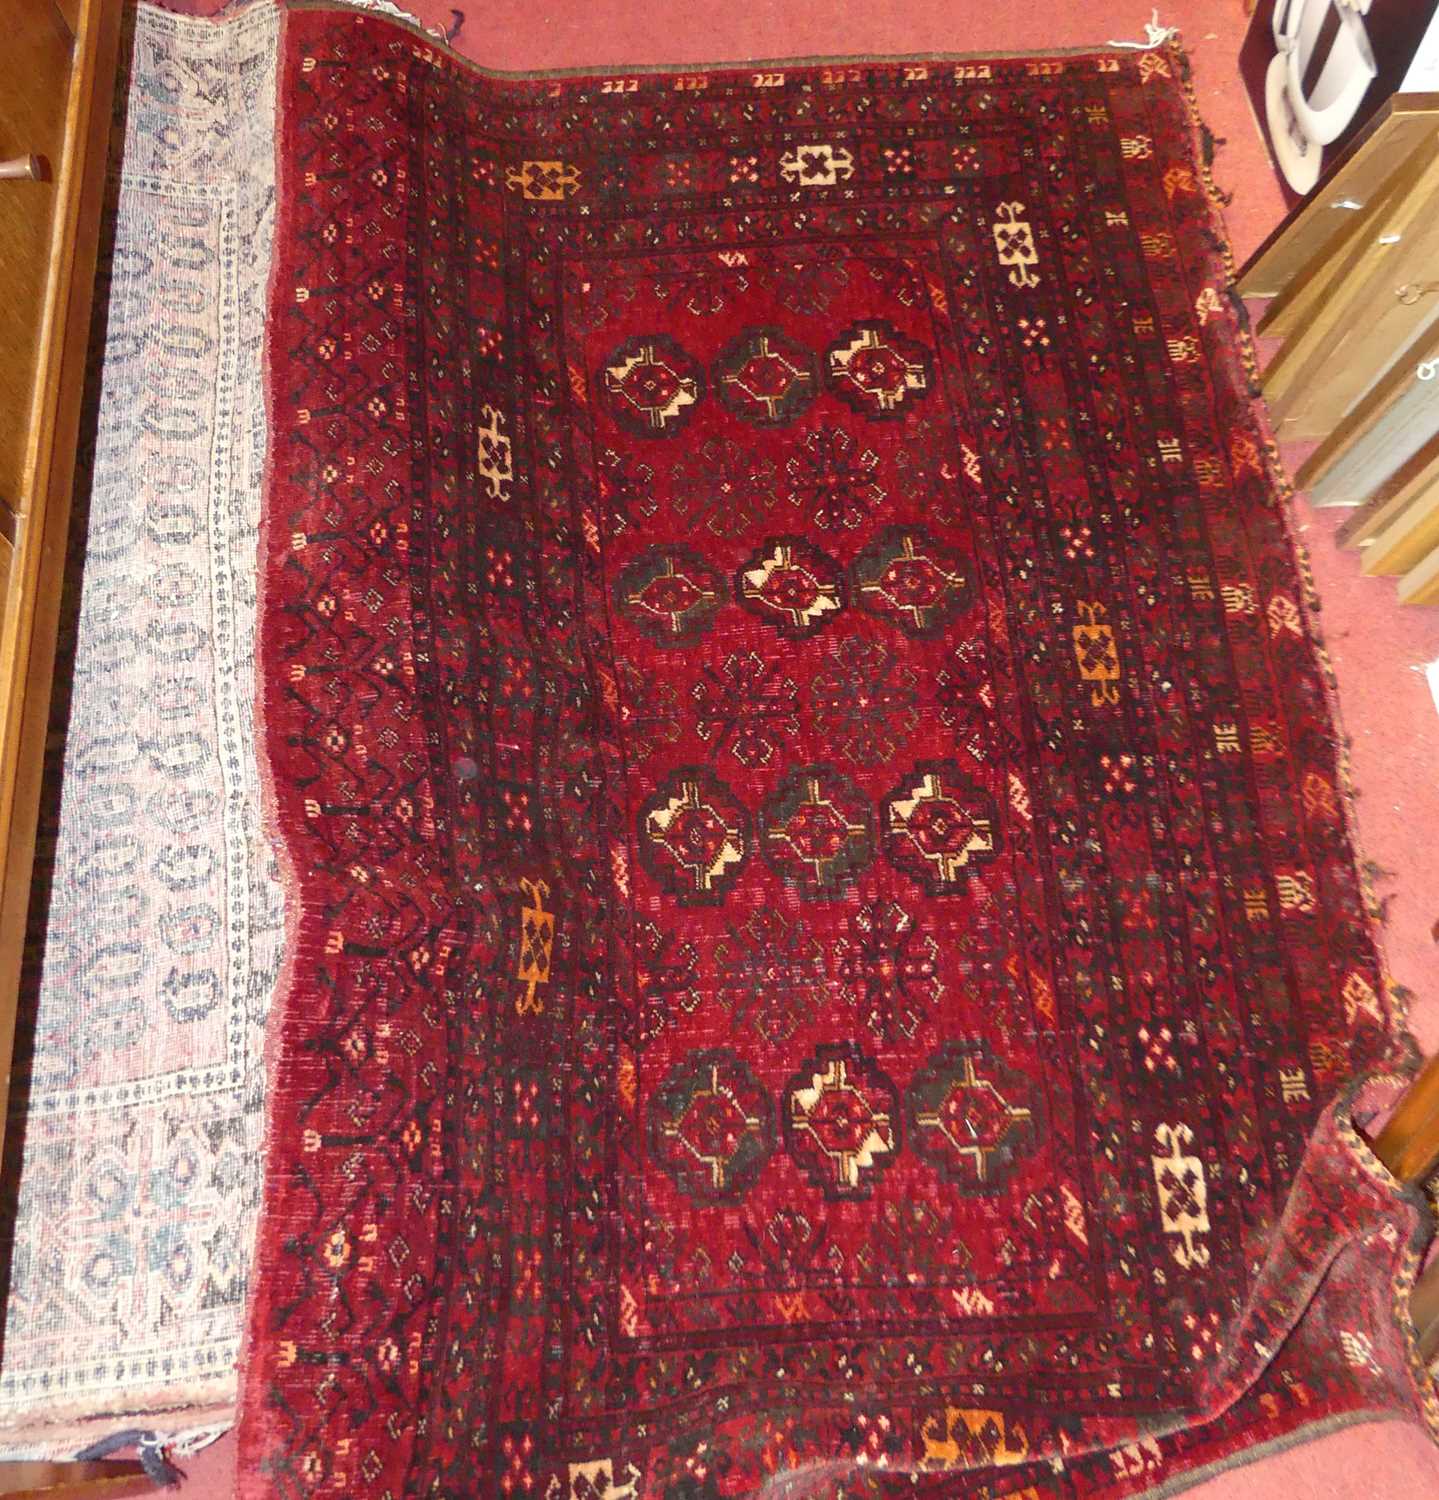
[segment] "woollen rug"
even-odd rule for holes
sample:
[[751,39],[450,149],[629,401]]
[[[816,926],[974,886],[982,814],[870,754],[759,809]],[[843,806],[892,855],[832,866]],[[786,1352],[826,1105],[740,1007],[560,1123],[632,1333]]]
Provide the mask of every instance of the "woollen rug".
[[119,1430],[150,1429],[183,1446],[232,1424],[251,1254],[260,1195],[264,1100],[263,1031],[283,947],[282,895],[263,821],[254,727],[256,549],[266,440],[261,362],[274,202],[276,8],[257,5],[221,24],[164,14],[143,3],[127,14],[92,356],[87,451],[80,457],[71,600],[54,715],[6,1165],[4,1336],[0,1348],[0,1456],[66,1456]]
[[293,909],[273,1046],[267,1171],[240,1436],[241,1493],[695,1499],[750,1494],[1163,1494],[1236,1457],[1377,1412],[1436,1415],[1401,1307],[1430,1228],[1422,1201],[1393,1185],[1355,1131],[1351,1078],[1409,1060],[1367,929],[1324,682],[1266,435],[1258,419],[1178,49],[1027,59],[848,62],[531,80],[484,74],[402,24],[303,6],[285,14],[279,59],[280,161],[268,352],[270,451],[260,628],[264,750]]

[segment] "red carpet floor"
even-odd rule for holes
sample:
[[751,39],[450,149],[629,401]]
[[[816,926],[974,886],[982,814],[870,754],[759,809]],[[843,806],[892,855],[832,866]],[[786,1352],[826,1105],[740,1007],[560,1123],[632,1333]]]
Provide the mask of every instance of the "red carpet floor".
[[[482,9],[471,5],[455,45],[493,68],[516,68],[717,61],[819,55],[999,51],[1091,46],[1115,38],[1138,38],[1146,18],[1142,8],[1066,0],[1040,5],[1009,0],[889,0],[822,6],[811,0],[767,0],[747,6],[722,7],[705,0],[674,0],[661,10],[629,0],[555,0],[542,10],[516,0],[494,0]],[[1439,715],[1422,670],[1439,657],[1439,610],[1398,609],[1391,581],[1360,578],[1356,557],[1333,546],[1338,514],[1301,509],[1300,527],[1309,548],[1323,608],[1322,628],[1338,676],[1342,719],[1351,741],[1362,854],[1381,870],[1380,891],[1389,897],[1384,942],[1390,971],[1413,995],[1412,1025],[1426,1051],[1439,1047],[1439,952],[1432,935],[1439,903]],[[1280,215],[1279,196],[1234,66],[1245,23],[1241,0],[1170,0],[1160,20],[1180,26],[1194,61],[1201,109],[1214,132],[1225,140],[1215,175],[1236,196],[1227,218],[1237,257],[1243,260]],[[1199,1500],[1238,1500],[1280,1493],[1324,1493],[1336,1500],[1428,1496],[1439,1492],[1439,1457],[1419,1430],[1389,1423],[1352,1429],[1222,1476],[1190,1492]],[[184,1493],[198,1500],[230,1495],[234,1469],[233,1441],[227,1439],[191,1461]],[[450,9],[434,0],[409,0],[426,17],[447,22]],[[187,10],[214,10],[217,0],[190,0]]]

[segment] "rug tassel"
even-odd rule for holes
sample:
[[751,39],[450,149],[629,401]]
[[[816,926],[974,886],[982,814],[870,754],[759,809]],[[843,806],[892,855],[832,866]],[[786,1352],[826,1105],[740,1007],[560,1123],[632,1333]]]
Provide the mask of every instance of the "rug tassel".
[[140,1430],[125,1430],[104,1438],[75,1454],[76,1461],[87,1462],[109,1458],[133,1446],[148,1479],[162,1488],[178,1488],[184,1475],[167,1458],[164,1444],[157,1433]]
[[168,1445],[168,1452],[176,1457],[187,1457],[192,1456],[214,1443],[235,1427],[232,1421],[192,1430],[175,1435]]
[[1151,50],[1162,46],[1179,35],[1179,28],[1175,26],[1163,26],[1159,23],[1157,7],[1151,13],[1151,17],[1144,27],[1145,41],[1111,40],[1107,43],[1110,47],[1137,50]]
[[[1231,286],[1225,290],[1233,313],[1241,324],[1246,335],[1252,336],[1253,332],[1252,320],[1247,305],[1236,287]],[[1262,389],[1262,383],[1256,376],[1250,378],[1248,383],[1257,391]]]

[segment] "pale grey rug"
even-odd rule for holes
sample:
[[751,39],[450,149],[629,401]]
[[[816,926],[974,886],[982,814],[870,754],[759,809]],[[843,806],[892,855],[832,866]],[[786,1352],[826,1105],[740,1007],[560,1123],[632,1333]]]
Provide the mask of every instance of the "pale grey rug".
[[153,1426],[168,1434],[226,1423],[232,1410],[261,1162],[263,1023],[280,961],[283,905],[262,823],[253,726],[256,549],[265,443],[261,351],[274,196],[276,10],[265,2],[217,24],[139,7],[127,106],[73,685],[31,1077],[19,1081],[24,1147],[0,1378],[0,1448],[7,1456],[66,1452],[116,1427]]

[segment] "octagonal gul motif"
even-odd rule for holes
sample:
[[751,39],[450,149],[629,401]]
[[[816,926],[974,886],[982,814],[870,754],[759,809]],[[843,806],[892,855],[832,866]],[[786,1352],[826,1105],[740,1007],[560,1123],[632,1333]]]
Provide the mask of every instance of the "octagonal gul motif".
[[740,569],[736,577],[735,590],[739,604],[774,627],[786,638],[801,639],[813,635],[845,606],[846,588],[842,570],[828,555],[800,537],[769,538]]
[[889,320],[875,319],[856,323],[845,329],[825,353],[826,373],[831,390],[855,411],[874,421],[898,416],[909,405],[926,395],[932,384],[932,362],[928,349],[899,332]]
[[1034,1149],[1039,1134],[1028,1082],[999,1063],[979,1041],[951,1041],[936,1050],[912,1079],[906,1097],[913,1149],[947,1181],[966,1194],[995,1193],[1005,1185],[1020,1160]]
[[870,807],[851,779],[826,766],[810,766],[789,773],[766,801],[761,817],[760,847],[768,865],[807,897],[831,897],[841,894],[874,858],[874,819]]
[[868,613],[890,621],[911,637],[935,636],[953,615],[969,605],[974,594],[967,571],[955,555],[939,545],[923,528],[896,526],[884,529],[851,563],[852,593],[857,603]]
[[804,1176],[830,1199],[867,1197],[879,1175],[891,1165],[900,1147],[900,1121],[897,1092],[891,1080],[854,1043],[821,1044],[785,1086],[782,1104],[784,1134],[789,1153]]
[[747,329],[721,353],[714,367],[716,390],[724,406],[743,420],[765,427],[787,423],[802,413],[814,399],[818,389],[818,365],[814,354],[775,328]]
[[677,769],[644,804],[639,813],[637,837],[641,861],[657,881],[684,903],[711,904],[719,902],[738,877],[750,849],[750,822],[748,814],[727,786],[703,766]]
[[620,613],[653,640],[665,645],[689,645],[708,631],[725,598],[720,575],[696,553],[684,547],[652,547],[623,569],[615,582],[615,598]]
[[703,371],[697,362],[672,339],[662,333],[628,339],[609,356],[601,373],[601,383],[614,419],[630,432],[647,437],[673,436],[688,420],[704,389]]
[[995,858],[999,844],[998,813],[990,796],[970,781],[953,761],[922,762],[912,770],[886,798],[883,809],[883,845],[886,856],[894,867],[921,884],[931,895],[944,895],[962,888],[978,866]]
[[700,1201],[721,1201],[738,1197],[756,1181],[774,1149],[773,1107],[768,1094],[744,1062],[728,1048],[715,1048],[689,1054],[669,1072],[649,1104],[649,1132],[651,1153],[685,1195]]

